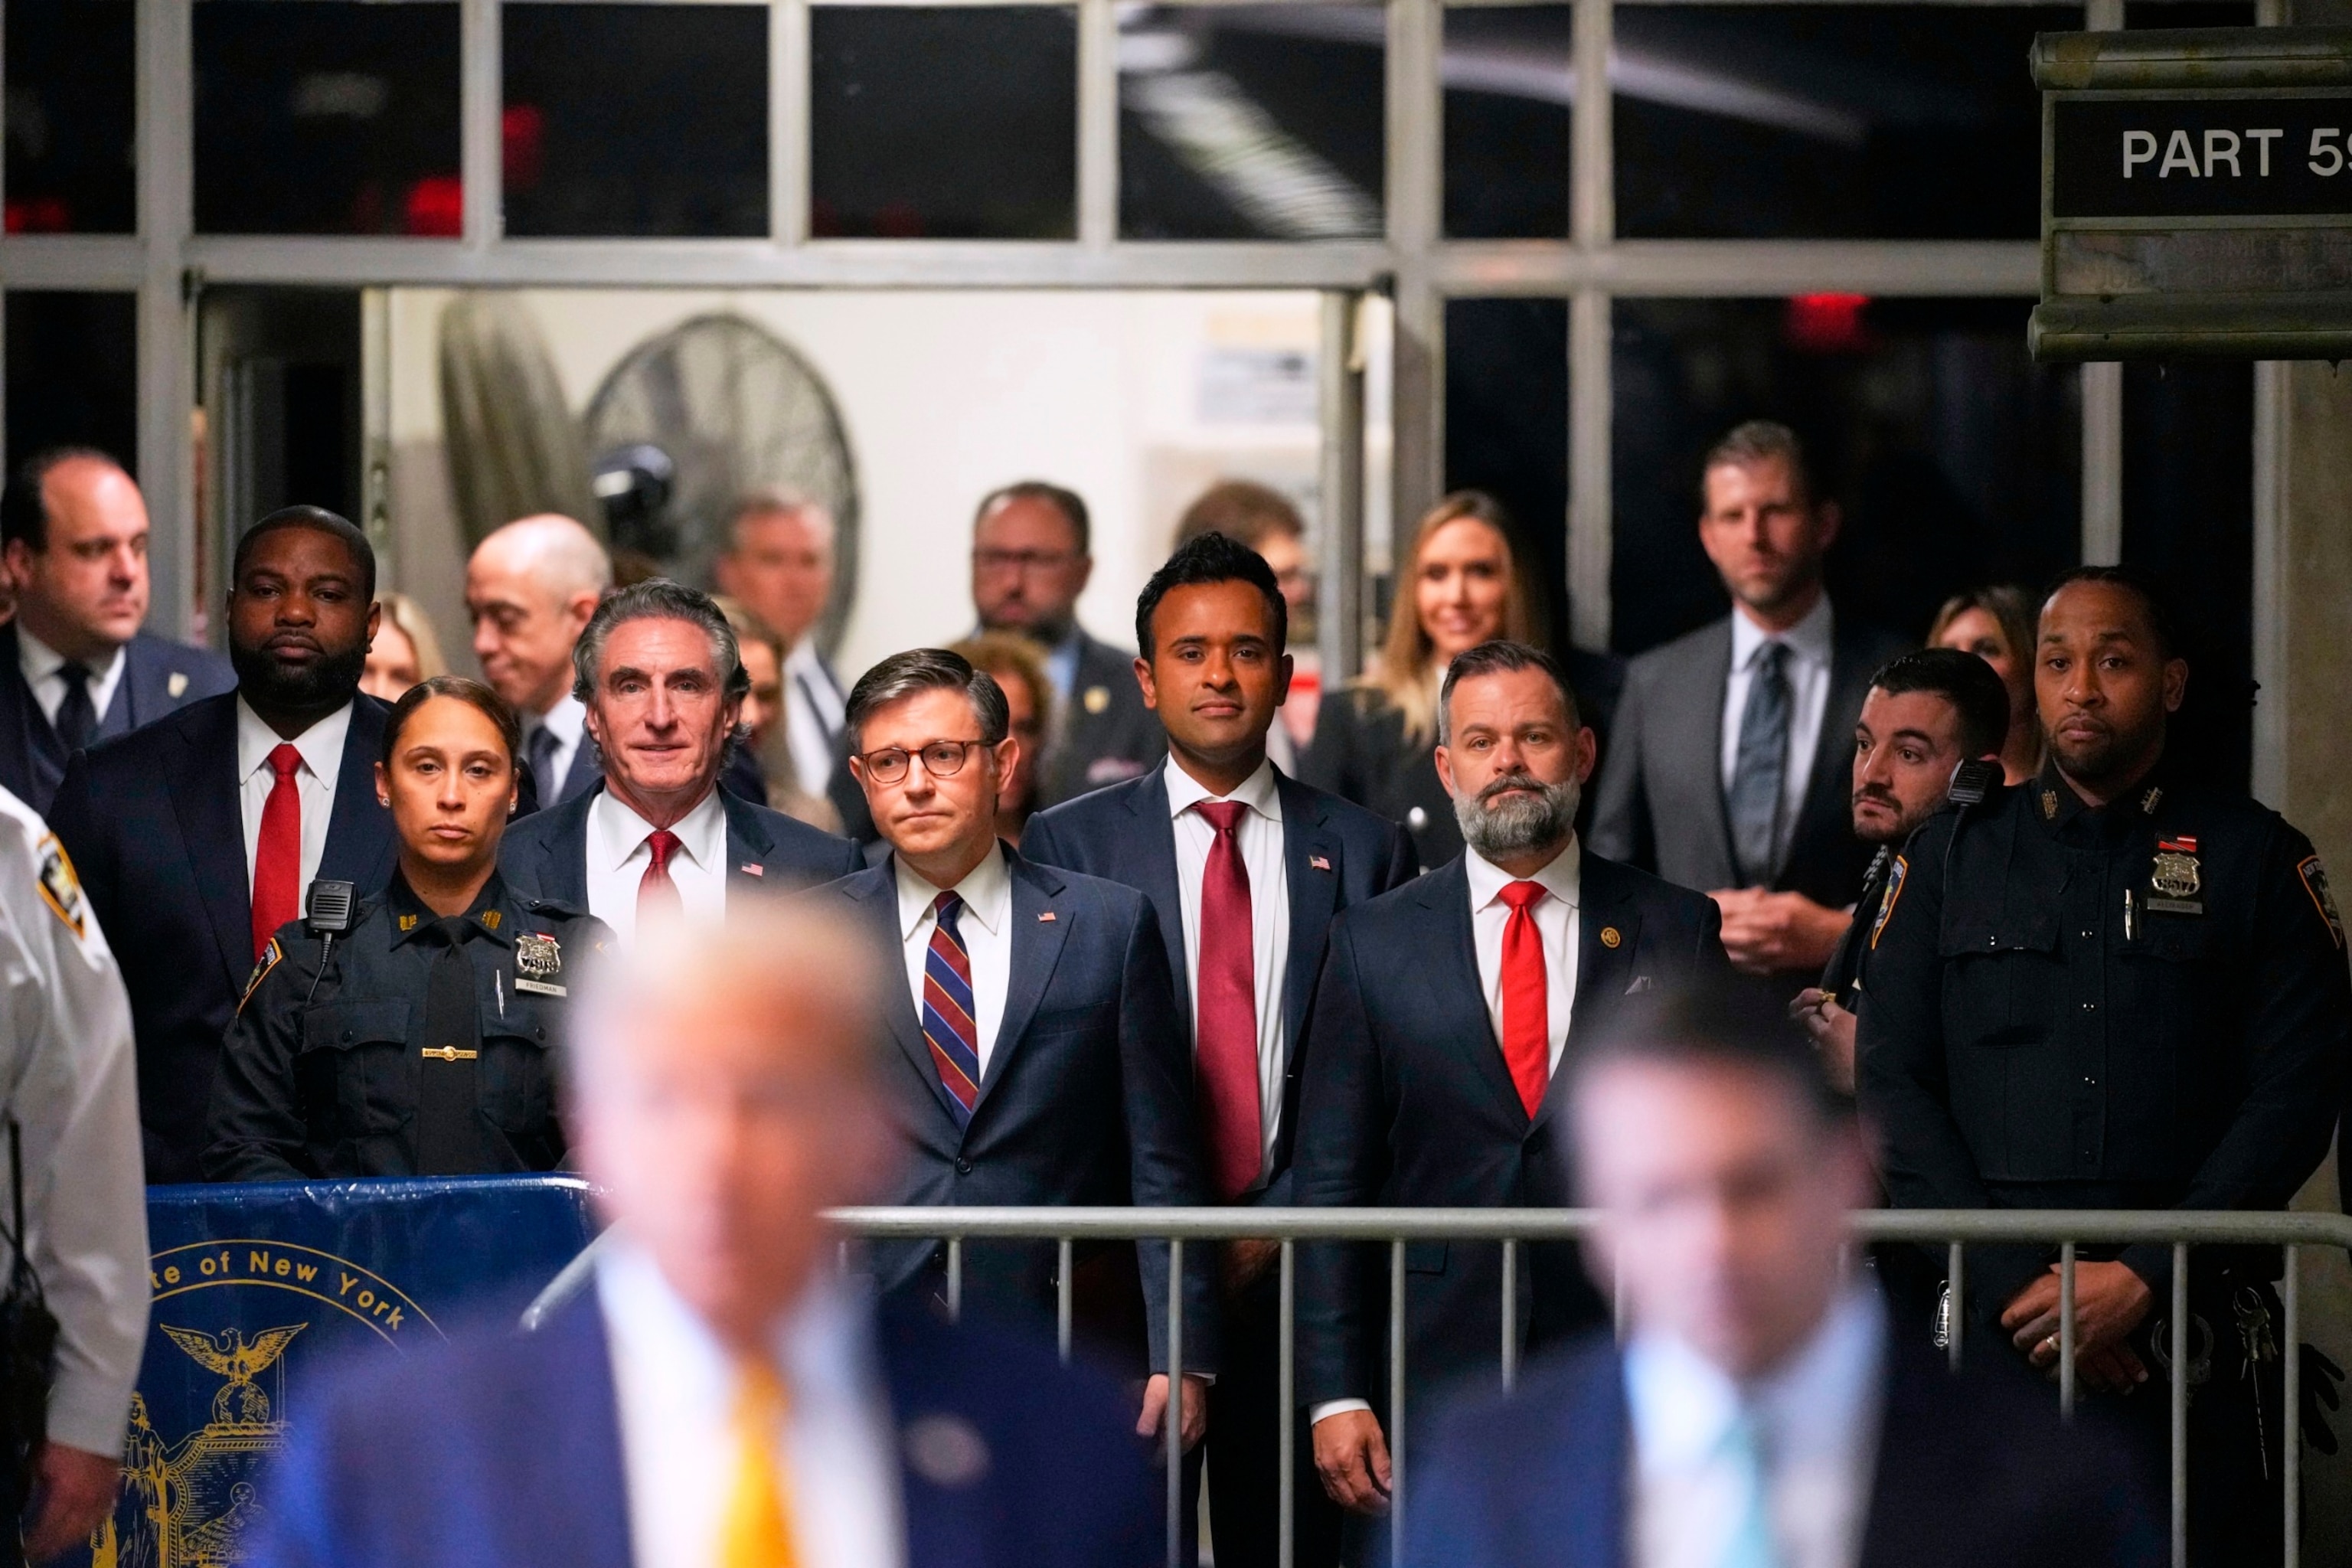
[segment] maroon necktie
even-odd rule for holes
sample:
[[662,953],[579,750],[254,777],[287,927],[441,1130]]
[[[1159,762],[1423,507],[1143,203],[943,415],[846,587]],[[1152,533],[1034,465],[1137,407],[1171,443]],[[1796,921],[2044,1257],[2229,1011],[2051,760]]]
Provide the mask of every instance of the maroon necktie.
[[1502,1044],[1507,1063],[1527,1114],[1533,1119],[1544,1097],[1549,1075],[1548,981],[1541,937],[1531,910],[1547,893],[1539,883],[1522,880],[1506,884],[1498,896],[1510,908],[1501,948]]
[[1215,830],[1202,885],[1196,1012],[1196,1066],[1208,1141],[1211,1176],[1217,1196],[1230,1202],[1257,1180],[1263,1157],[1251,889],[1237,835],[1248,807],[1238,802],[1201,802],[1192,808]]
[[639,932],[665,920],[675,920],[683,914],[682,898],[667,869],[670,860],[682,843],[677,836],[667,828],[653,831],[646,841],[651,859],[641,879],[637,900],[636,923]]
[[264,805],[257,845],[251,902],[251,931],[257,961],[279,929],[300,914],[301,818],[297,773],[302,762],[299,751],[290,743],[279,742],[267,758],[276,776]]

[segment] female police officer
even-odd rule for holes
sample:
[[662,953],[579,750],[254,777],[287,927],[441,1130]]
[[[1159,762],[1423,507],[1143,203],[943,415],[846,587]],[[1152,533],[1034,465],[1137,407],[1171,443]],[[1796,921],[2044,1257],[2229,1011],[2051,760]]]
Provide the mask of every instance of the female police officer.
[[441,676],[413,688],[392,710],[375,777],[398,836],[397,869],[383,894],[359,901],[340,935],[314,891],[309,919],[286,925],[263,954],[226,1039],[210,1104],[205,1175],[219,1182],[478,1173],[552,1169],[565,1153],[553,1093],[555,1052],[574,968],[611,939],[606,928],[583,910],[511,894],[495,869],[499,842],[516,798],[519,721],[511,706],[478,681]]

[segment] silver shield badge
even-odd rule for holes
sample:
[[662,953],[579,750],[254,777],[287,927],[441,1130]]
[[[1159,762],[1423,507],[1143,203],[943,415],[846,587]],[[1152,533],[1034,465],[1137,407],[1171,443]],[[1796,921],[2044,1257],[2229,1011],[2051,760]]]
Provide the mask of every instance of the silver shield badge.
[[2155,891],[2169,899],[2188,899],[2196,896],[2200,888],[2199,861],[2195,855],[2175,851],[2159,850],[2155,857],[2150,884]]
[[559,942],[553,937],[537,933],[519,933],[516,942],[516,960],[518,972],[523,979],[543,983],[556,980],[562,974],[562,958]]

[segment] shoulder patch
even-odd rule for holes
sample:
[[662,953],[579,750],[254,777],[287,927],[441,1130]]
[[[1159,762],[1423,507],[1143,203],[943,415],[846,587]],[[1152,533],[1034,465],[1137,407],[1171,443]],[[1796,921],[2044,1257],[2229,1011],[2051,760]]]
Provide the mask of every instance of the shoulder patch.
[[273,937],[258,958],[241,995],[238,1005],[239,1014],[266,978],[283,959],[283,949],[279,941]]
[[1870,945],[1874,952],[1897,904],[1907,876],[1907,858],[1899,854],[1894,857],[1888,868],[1886,886],[1872,928]]
[[2304,885],[2327,927],[2336,947],[2340,950],[2346,947],[2347,938],[2344,924],[2331,896],[2325,870],[2318,855],[2313,854],[2301,861],[2296,868]]
[[77,873],[65,848],[54,834],[46,835],[35,847],[37,859],[37,882],[41,898],[54,914],[73,931],[78,941],[87,936],[87,908]]

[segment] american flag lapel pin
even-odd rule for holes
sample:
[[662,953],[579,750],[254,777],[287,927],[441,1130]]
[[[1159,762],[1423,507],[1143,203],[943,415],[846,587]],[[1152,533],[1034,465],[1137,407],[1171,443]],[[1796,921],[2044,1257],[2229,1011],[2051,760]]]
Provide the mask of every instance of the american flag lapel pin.
[[1055,911],[1049,910],[1040,912],[1037,918],[1040,922],[1054,922],[1057,918]]
[[743,863],[740,868],[744,874],[754,877],[764,877],[764,866],[757,863]]
[[1309,864],[1311,868],[1322,871],[1328,872],[1332,869],[1331,864],[1328,858],[1320,855],[1309,855]]

